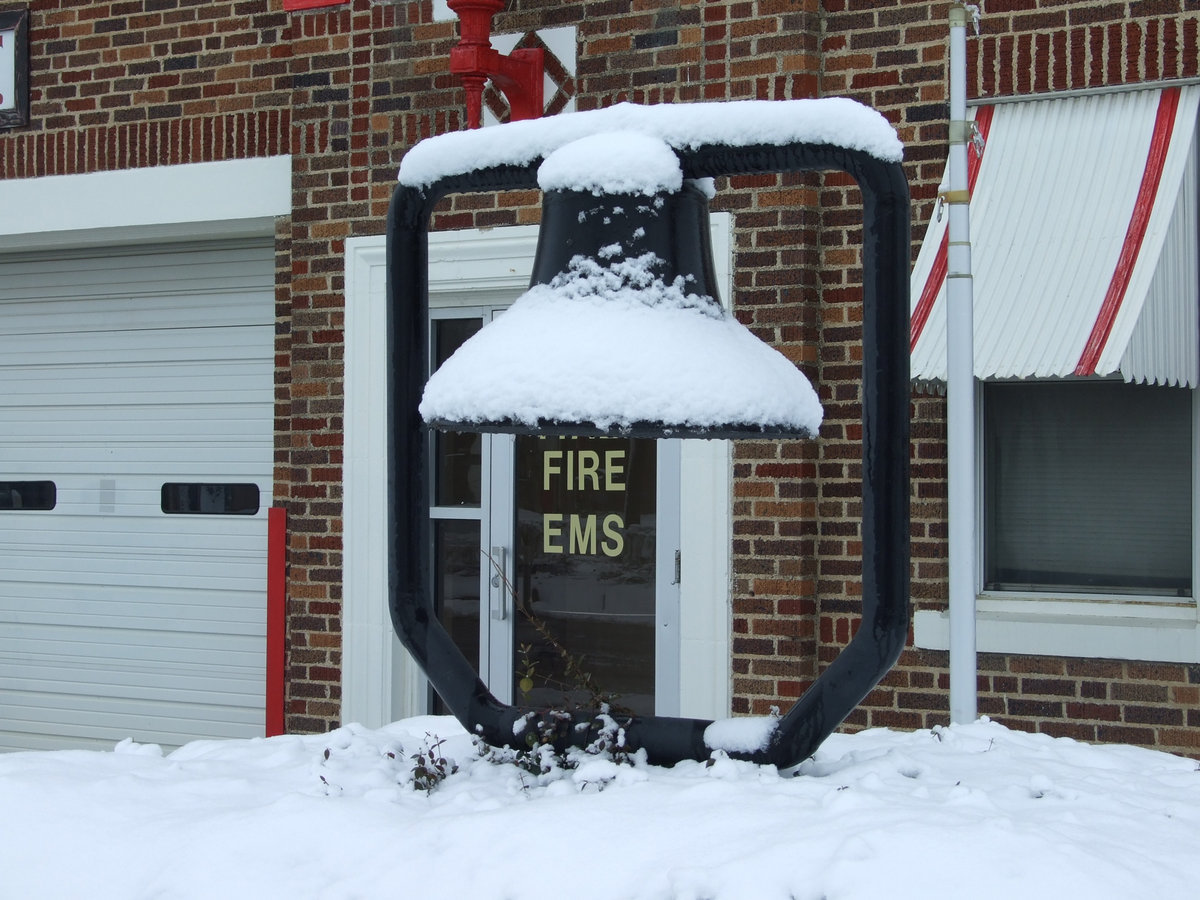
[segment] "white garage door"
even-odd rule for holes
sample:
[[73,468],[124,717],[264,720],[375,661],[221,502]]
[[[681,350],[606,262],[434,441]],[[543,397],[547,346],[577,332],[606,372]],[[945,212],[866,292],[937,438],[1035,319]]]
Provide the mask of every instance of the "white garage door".
[[0,258],[0,750],[105,746],[125,738],[174,746],[196,737],[250,737],[264,731],[267,510],[271,503],[273,409],[274,251],[270,243],[210,243]]

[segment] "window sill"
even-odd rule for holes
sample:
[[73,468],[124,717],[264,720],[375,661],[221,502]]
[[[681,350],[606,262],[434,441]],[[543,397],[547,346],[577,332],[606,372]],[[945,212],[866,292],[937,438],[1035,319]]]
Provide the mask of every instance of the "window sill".
[[[1200,663],[1200,625],[1193,601],[1164,603],[1133,598],[1105,599],[1036,599],[1028,597],[1001,597],[985,594],[978,598],[976,620],[977,652],[1135,660],[1174,663]],[[914,646],[924,649],[945,650],[949,648],[949,613],[944,611],[918,611],[914,617]]]

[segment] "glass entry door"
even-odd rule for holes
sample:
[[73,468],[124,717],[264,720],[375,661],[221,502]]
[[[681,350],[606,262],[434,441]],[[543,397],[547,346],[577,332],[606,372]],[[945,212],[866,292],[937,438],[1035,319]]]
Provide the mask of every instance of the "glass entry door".
[[[678,696],[678,442],[635,439],[448,434],[434,435],[431,510],[437,610],[444,626],[498,699],[518,705],[591,707],[604,702],[618,711],[639,714],[672,714]],[[456,309],[433,311],[431,359],[436,367],[499,309]]]

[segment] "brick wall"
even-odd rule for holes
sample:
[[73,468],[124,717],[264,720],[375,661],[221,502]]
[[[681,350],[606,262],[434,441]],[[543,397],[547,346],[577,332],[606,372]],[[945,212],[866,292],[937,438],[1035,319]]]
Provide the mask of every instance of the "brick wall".
[[[0,178],[23,178],[270,155],[287,152],[289,126],[285,70],[273,59],[288,20],[260,3],[215,3],[137,2],[83,3],[36,0],[30,4],[30,127],[0,133]],[[0,2],[0,11],[21,7]]]
[[[293,157],[293,216],[277,228],[278,289],[276,495],[290,513],[288,729],[321,731],[340,717],[343,257],[347,237],[381,233],[397,166],[406,149],[423,137],[463,127],[464,95],[446,68],[457,25],[433,20],[430,0],[363,1],[287,14],[278,0],[207,4],[192,0],[130,0],[103,4],[34,0],[32,7],[32,125],[0,134],[0,178],[10,178],[287,153]],[[855,629],[860,593],[860,284],[857,191],[843,175],[766,176],[731,179],[714,205],[734,215],[735,310],[740,320],[797,362],[819,385],[827,416],[819,443],[742,443],[735,451],[732,670],[735,712],[761,712],[797,698]],[[930,216],[946,153],[946,3],[911,0],[511,0],[494,29],[500,33],[573,25],[578,32],[577,108],[592,109],[627,99],[642,103],[848,95],[882,109],[904,139],[913,199],[914,250]],[[970,39],[972,97],[1196,76],[1197,11],[1182,0],[1098,4],[1089,0],[985,0],[982,36]],[[984,655],[981,659],[980,710],[1010,724],[1092,739],[1118,739],[1196,753],[1198,667]],[[935,396],[913,396],[912,507],[913,598],[918,607],[938,608],[945,598],[945,404]],[[911,650],[847,725],[919,727],[947,720],[945,654]],[[438,208],[434,228],[497,226],[538,221],[537,192],[449,198]]]

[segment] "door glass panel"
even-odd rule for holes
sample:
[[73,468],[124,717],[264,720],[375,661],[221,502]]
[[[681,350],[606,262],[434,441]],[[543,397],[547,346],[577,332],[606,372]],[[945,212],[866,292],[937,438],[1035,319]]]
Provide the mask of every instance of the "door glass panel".
[[[481,501],[482,441],[478,434],[436,432],[434,454],[436,471],[433,502],[435,506],[479,506]],[[482,327],[482,320],[477,317],[466,319],[438,319],[433,322],[433,363],[435,370],[466,340]]]
[[435,597],[439,618],[443,626],[467,659],[476,662],[480,659],[480,526],[477,520],[435,520],[433,524],[435,571]]
[[[436,432],[432,433],[432,524],[434,571],[434,600],[439,620],[456,645],[468,660],[477,665],[481,661],[480,563],[483,442],[478,434]],[[441,365],[458,347],[482,326],[482,318],[476,317],[436,319],[431,322],[432,333],[431,362],[434,369]],[[431,707],[434,713],[448,712],[436,696]]]
[[517,534],[514,591],[514,696],[520,706],[592,705],[603,699],[616,710],[644,715],[653,714],[655,637],[656,445],[654,440],[521,436],[516,443]]

